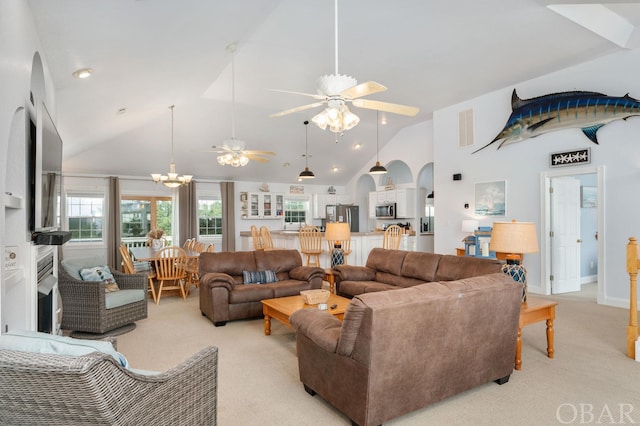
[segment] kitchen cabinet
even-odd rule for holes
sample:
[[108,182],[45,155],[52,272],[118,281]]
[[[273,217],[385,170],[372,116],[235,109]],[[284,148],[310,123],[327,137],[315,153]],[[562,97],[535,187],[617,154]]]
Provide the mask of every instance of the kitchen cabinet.
[[284,195],[280,193],[258,192],[243,192],[240,194],[241,208],[241,215],[242,219],[279,219],[284,217]]
[[416,217],[416,193],[415,189],[396,189],[396,218],[412,218]]
[[326,219],[326,205],[345,204],[350,204],[352,203],[350,195],[345,194],[317,194],[317,193],[313,195],[313,219]]
[[376,217],[376,206],[378,201],[377,200],[377,192],[369,192],[369,203],[368,208],[369,218],[375,219]]
[[377,193],[377,199],[378,203],[392,203],[397,202],[396,191],[394,188],[393,190],[379,191]]

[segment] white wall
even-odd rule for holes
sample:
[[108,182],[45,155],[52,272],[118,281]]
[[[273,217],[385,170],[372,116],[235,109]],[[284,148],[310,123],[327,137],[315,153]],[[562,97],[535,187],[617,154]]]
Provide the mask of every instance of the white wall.
[[[640,222],[636,219],[640,208],[640,199],[636,196],[640,174],[640,145],[637,140],[640,129],[640,119],[618,120],[600,129],[598,133],[599,145],[592,144],[577,128],[554,132],[507,146],[497,151],[495,144],[473,155],[472,151],[492,140],[504,126],[511,112],[510,102],[512,89],[516,88],[521,98],[529,98],[556,92],[575,90],[595,91],[614,96],[622,96],[626,93],[640,99],[640,81],[636,76],[640,63],[640,50],[619,53],[532,80],[508,86],[504,89],[434,112],[434,137],[436,205],[438,216],[435,250],[442,253],[452,253],[463,237],[460,227],[462,219],[472,216],[474,182],[507,180],[507,217],[500,220],[532,221],[541,224],[541,199],[540,174],[549,170],[549,153],[585,147],[591,147],[591,167],[605,166],[606,170],[604,189],[606,197],[599,201],[604,203],[605,213],[604,234],[598,236],[604,240],[604,265],[597,266],[607,272],[604,278],[604,303],[627,307],[629,278],[625,271],[625,245],[629,236],[640,235]],[[472,107],[475,113],[475,129],[476,147],[458,149],[458,112]],[[530,286],[541,288],[541,257],[544,253],[526,255],[525,260]],[[462,173],[462,181],[452,181],[452,173]],[[481,219],[481,225],[491,225],[492,220]],[[470,203],[470,210],[464,210],[464,203]]]

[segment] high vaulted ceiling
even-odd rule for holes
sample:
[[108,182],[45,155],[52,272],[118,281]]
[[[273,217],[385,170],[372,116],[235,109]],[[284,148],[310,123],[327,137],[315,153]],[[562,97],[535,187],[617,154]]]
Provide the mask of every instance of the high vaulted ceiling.
[[[304,167],[305,129],[303,124],[322,109],[316,108],[278,118],[268,118],[271,113],[313,102],[310,97],[267,90],[272,88],[315,94],[318,76],[334,73],[334,0],[55,0],[29,0],[55,87],[58,130],[64,140],[65,171],[143,176],[152,173],[167,173],[171,154],[171,119],[169,105],[175,105],[175,161],[178,173],[194,175],[196,179],[227,179],[262,182],[293,182]],[[339,72],[355,77],[359,83],[372,80],[387,86],[388,90],[365,98],[420,107],[417,117],[380,113],[388,123],[379,127],[381,147],[402,128],[430,119],[434,110],[567,67],[639,45],[640,5],[635,1],[602,2],[599,9],[579,10],[588,0],[564,2],[577,9],[577,17],[565,18],[566,6],[550,8],[548,0],[397,0],[339,0],[338,52]],[[376,111],[351,107],[361,123],[340,137],[309,124],[309,167],[318,176],[313,183],[343,185],[361,168],[374,163],[376,152]],[[231,55],[226,48],[235,42],[235,133],[251,149],[278,152],[269,164],[251,163],[241,169],[217,165],[216,154],[206,151],[232,136]],[[617,25],[628,23],[626,33],[599,31],[602,16]],[[72,77],[73,71],[86,67],[95,69],[92,77],[82,80]],[[409,154],[398,151],[398,159]]]

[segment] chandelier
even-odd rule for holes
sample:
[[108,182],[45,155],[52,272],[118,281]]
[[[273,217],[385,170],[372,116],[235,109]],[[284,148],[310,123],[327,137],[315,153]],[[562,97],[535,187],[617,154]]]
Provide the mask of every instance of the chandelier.
[[192,175],[186,175],[180,176],[175,172],[174,153],[174,124],[173,111],[175,106],[171,105],[169,108],[171,111],[171,161],[167,175],[157,174],[151,174],[152,179],[156,183],[160,182],[170,188],[176,188],[186,184],[190,183],[192,179]]

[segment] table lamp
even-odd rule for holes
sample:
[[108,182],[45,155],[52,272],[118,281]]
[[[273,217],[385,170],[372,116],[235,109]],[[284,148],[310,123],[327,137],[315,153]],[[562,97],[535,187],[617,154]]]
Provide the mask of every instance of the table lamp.
[[525,253],[535,253],[539,251],[535,226],[534,222],[518,222],[514,220],[510,222],[494,222],[491,234],[490,247],[491,251],[506,253],[506,259],[507,263],[503,266],[502,271],[512,276],[515,281],[524,283],[522,302],[526,304],[527,294],[527,289],[526,270],[522,264]]
[[325,233],[325,240],[334,241],[334,247],[331,253],[331,268],[344,263],[344,252],[341,246],[341,241],[348,240],[350,239],[350,228],[348,223],[344,222],[330,222],[332,223],[327,223]]

